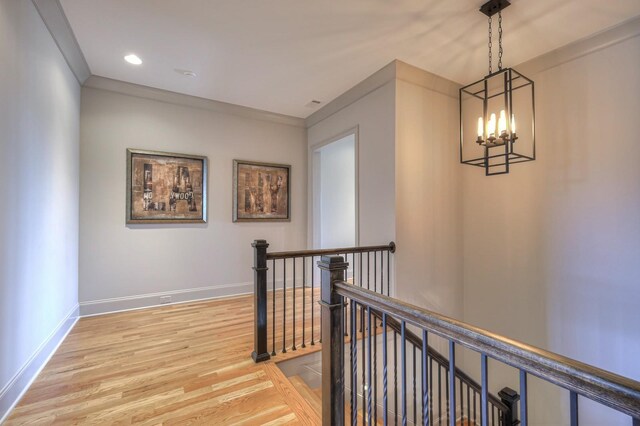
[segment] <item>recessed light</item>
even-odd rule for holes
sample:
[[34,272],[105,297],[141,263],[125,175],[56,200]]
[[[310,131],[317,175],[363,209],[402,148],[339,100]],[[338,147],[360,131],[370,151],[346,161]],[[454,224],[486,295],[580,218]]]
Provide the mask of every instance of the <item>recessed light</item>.
[[129,54],[124,57],[125,61],[126,61],[131,64],[136,65],[141,65],[142,63],[142,61],[137,55],[133,54]]
[[174,69],[174,71],[184,76],[189,77],[197,77],[197,75],[194,71],[183,69]]

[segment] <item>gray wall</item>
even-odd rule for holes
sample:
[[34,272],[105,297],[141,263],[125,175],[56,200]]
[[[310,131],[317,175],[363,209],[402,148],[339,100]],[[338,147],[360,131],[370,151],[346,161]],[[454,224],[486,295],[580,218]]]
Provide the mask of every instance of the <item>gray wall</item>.
[[[551,54],[516,68],[536,82],[536,98],[538,157],[535,162],[513,166],[510,175],[487,178],[474,168],[464,167],[464,320],[473,324],[635,379],[640,380],[640,233],[640,120],[640,24],[626,26],[637,35],[619,42],[606,34]],[[533,379],[531,424],[568,424],[568,392],[554,392]],[[628,417],[613,415],[587,401],[581,404],[581,424],[630,424]],[[516,386],[515,372],[493,383]]]
[[[397,252],[395,256],[397,294],[399,298],[429,309],[458,318],[462,318],[463,283],[462,278],[462,204],[461,179],[458,158],[458,99],[451,94],[457,94],[457,85],[442,79],[430,77],[429,73],[401,64],[399,77],[396,81],[396,178],[395,195]],[[411,73],[413,82],[401,79],[406,73]],[[421,75],[430,84],[426,85],[418,84]]]
[[[395,171],[394,166],[395,112],[395,84],[392,80],[308,128],[308,142],[310,154],[318,146],[343,134],[350,129],[358,128],[358,150],[357,154],[358,172],[358,233],[360,245],[385,244],[395,239],[395,214],[394,199]],[[311,246],[319,246],[319,242],[309,241]],[[310,227],[309,232],[310,241],[313,233]],[[313,220],[312,212],[310,208],[310,220]]]
[[[150,91],[161,100],[132,96],[112,91],[86,87],[82,91],[81,137],[80,291],[81,313],[87,314],[159,304],[161,295],[169,295],[176,301],[252,292],[252,249],[250,245],[254,239],[266,239],[271,245],[269,250],[302,249],[306,244],[306,133],[303,127],[197,107],[203,101],[187,97],[195,106],[173,103],[174,95],[157,91]],[[126,148],[132,148],[204,155],[209,159],[208,220],[207,224],[179,225],[125,225]],[[232,159],[239,159],[288,164],[292,165],[291,187],[291,222],[265,223],[232,223]],[[142,86],[127,85],[140,92]]]
[[78,265],[78,212],[80,87],[30,0],[0,0],[0,163],[0,179],[2,190],[2,204],[0,218],[0,419],[30,381],[72,324],[77,311]]
[[[361,163],[393,183],[392,188],[373,186],[380,197],[372,204],[376,217],[392,217],[395,223],[382,229],[396,238],[396,294],[401,298],[461,319],[468,323],[640,380],[640,316],[637,309],[640,298],[640,192],[640,120],[640,21],[636,20],[515,67],[536,82],[538,158],[536,162],[514,165],[509,175],[485,177],[482,170],[458,164],[457,102],[450,92],[419,84],[420,76],[404,79],[399,70],[393,91],[384,85],[313,125],[309,131],[310,146],[359,124]],[[530,424],[547,425],[568,424],[568,393],[533,378],[530,382]],[[581,424],[630,424],[630,419],[582,398],[580,406]],[[517,371],[490,363],[492,392],[506,386],[518,389]],[[479,355],[460,350],[459,360],[466,370],[478,378]],[[393,139],[394,156],[382,151],[364,161],[361,156],[372,146],[386,147]],[[361,238],[380,234],[380,229],[363,230],[361,221]],[[360,172],[361,197],[367,181]],[[368,210],[360,208],[360,220],[367,220]],[[387,120],[393,104],[394,122]]]

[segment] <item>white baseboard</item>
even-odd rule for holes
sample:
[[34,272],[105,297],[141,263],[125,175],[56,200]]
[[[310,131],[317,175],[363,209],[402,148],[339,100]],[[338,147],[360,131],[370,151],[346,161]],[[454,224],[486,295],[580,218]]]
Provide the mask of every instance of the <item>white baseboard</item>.
[[[146,294],[90,301],[80,302],[80,315],[83,317],[152,307],[167,304],[172,304],[234,296],[253,293],[253,282],[246,282],[197,288]],[[164,297],[171,297],[170,303],[165,303],[160,299]]]
[[50,335],[40,346],[8,383],[0,391],[0,424],[3,422],[45,366],[69,333],[73,328],[79,317],[79,305],[76,304],[71,311],[67,314]]

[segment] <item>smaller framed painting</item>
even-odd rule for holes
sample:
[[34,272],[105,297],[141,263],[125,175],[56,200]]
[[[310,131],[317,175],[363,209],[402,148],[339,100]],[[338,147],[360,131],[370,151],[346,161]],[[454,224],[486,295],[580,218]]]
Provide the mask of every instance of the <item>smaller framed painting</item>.
[[188,223],[205,223],[207,216],[207,157],[163,152],[127,149],[126,224]]
[[262,221],[290,221],[290,174],[291,166],[287,165],[234,160],[233,165],[233,222]]

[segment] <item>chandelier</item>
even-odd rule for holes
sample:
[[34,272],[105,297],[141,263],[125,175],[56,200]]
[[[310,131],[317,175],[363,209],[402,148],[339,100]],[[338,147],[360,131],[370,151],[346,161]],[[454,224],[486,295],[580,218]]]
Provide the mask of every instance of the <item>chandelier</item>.
[[[534,82],[512,68],[502,68],[503,49],[502,44],[502,10],[511,4],[506,0],[489,0],[479,10],[488,17],[488,43],[489,73],[482,79],[460,89],[460,159],[461,163],[484,168],[487,176],[509,173],[512,164],[535,160],[535,133]],[[492,65],[492,19],[498,14],[498,69],[494,71]]]

